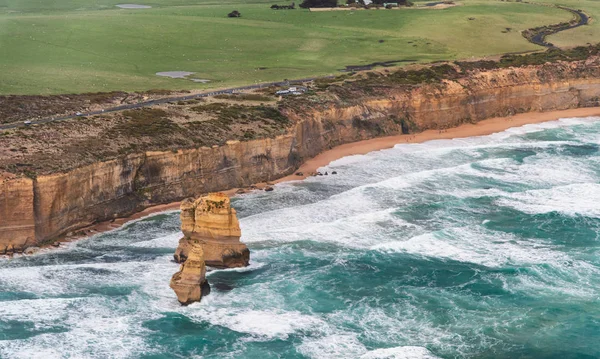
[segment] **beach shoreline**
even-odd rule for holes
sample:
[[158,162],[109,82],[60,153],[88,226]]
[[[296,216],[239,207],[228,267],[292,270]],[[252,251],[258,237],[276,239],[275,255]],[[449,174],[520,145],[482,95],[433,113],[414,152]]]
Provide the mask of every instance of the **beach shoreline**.
[[[292,181],[302,180],[310,176],[320,168],[327,165],[333,161],[352,155],[362,155],[372,152],[392,148],[398,144],[422,143],[427,141],[445,139],[453,139],[489,135],[507,130],[514,127],[558,120],[562,118],[587,117],[600,116],[600,107],[590,107],[544,112],[529,112],[506,117],[498,117],[482,120],[474,124],[469,123],[443,130],[428,130],[414,134],[388,136],[344,144],[332,148],[306,161],[292,174],[267,183],[255,183],[256,190],[262,190],[268,185]],[[179,208],[181,201],[152,206],[129,216],[95,224],[76,231],[76,235],[64,237],[54,242],[70,242],[88,237],[92,235],[117,229],[129,222]],[[233,197],[240,188],[233,188],[228,190],[221,191]],[[303,173],[297,176],[296,173]]]

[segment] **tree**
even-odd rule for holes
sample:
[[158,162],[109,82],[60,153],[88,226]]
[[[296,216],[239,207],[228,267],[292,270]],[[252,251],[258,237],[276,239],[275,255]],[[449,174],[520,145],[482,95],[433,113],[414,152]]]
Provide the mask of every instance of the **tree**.
[[337,0],[304,0],[299,6],[303,8],[317,8],[336,7],[338,6]]
[[235,10],[233,11],[227,15],[231,18],[236,17],[241,17],[241,13],[239,11]]

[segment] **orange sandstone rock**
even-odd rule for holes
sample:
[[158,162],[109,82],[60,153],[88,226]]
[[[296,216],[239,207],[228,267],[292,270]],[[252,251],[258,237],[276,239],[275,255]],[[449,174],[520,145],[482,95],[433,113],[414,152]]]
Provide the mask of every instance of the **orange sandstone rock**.
[[210,293],[210,288],[205,278],[206,270],[202,247],[198,245],[195,245],[190,248],[187,259],[180,267],[180,271],[174,274],[170,282],[170,286],[175,292],[179,302],[183,305],[187,305],[201,300],[202,296]]
[[204,258],[207,265],[220,268],[230,268],[247,266],[249,262],[249,251],[246,245],[240,242],[241,232],[235,209],[231,208],[229,197],[223,193],[212,193],[194,201],[190,199],[184,200],[181,205],[181,226],[184,236],[180,241],[174,256],[176,261],[181,263],[185,261],[193,245],[201,245],[204,252]]

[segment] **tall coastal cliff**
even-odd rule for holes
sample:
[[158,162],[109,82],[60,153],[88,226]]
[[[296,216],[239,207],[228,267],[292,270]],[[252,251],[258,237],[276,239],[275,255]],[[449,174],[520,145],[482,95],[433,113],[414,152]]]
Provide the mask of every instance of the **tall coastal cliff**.
[[11,175],[0,176],[0,252],[18,250],[52,240],[72,230],[118,217],[126,216],[150,206],[199,196],[203,194],[275,179],[290,174],[304,161],[336,145],[382,136],[451,127],[467,122],[475,122],[488,118],[532,111],[545,111],[598,106],[600,97],[600,59],[593,57],[584,61],[566,62],[534,66],[477,71],[455,78],[418,86],[406,87],[381,86],[378,91],[350,101],[344,100],[334,92],[323,103],[301,108],[288,107],[282,111],[290,121],[286,133],[275,137],[242,141],[230,141],[220,146],[127,154],[119,158],[80,167],[70,171],[28,178]]

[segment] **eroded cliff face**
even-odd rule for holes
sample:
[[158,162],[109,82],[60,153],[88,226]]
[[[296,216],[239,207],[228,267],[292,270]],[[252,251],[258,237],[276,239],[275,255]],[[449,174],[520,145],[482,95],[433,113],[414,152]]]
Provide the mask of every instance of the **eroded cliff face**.
[[213,267],[224,268],[244,267],[248,265],[250,253],[246,245],[240,242],[241,232],[235,209],[231,208],[229,197],[223,193],[212,193],[194,200],[188,198],[181,203],[181,228],[184,236],[180,241],[174,257],[177,262],[184,262],[188,257],[190,251],[196,246],[202,247],[206,264]]
[[392,88],[376,96],[365,96],[352,102],[334,101],[303,110],[288,110],[286,114],[293,122],[287,134],[273,138],[245,141],[230,141],[224,145],[185,150],[141,153],[76,169],[67,173],[40,176],[36,179],[7,178],[0,185],[0,250],[10,245],[19,249],[51,240],[71,230],[116,217],[126,216],[149,206],[181,200],[188,197],[275,179],[292,173],[303,161],[337,145],[374,137],[451,127],[467,122],[476,122],[487,118],[531,111],[547,111],[600,105],[600,60],[593,58],[585,61],[479,72],[459,79],[407,89]]
[[27,178],[2,178],[0,175],[0,254],[10,254],[23,251],[25,247],[36,245],[33,181]]

